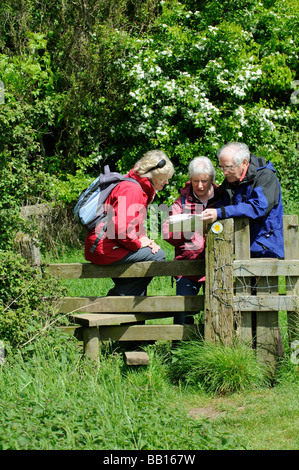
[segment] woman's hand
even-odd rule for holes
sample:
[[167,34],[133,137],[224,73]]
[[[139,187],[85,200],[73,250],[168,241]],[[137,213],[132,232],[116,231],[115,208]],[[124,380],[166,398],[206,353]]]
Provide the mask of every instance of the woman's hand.
[[141,243],[141,248],[146,247],[152,248],[151,249],[152,253],[157,253],[160,248],[161,247],[152,240],[147,237],[143,237],[139,239]]

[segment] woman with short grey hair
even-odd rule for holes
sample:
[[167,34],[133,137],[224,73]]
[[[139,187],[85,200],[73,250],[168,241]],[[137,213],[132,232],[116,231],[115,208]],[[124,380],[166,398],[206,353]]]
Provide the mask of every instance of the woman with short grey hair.
[[212,182],[214,182],[216,174],[215,168],[214,167],[210,159],[204,156],[194,158],[190,163],[189,166],[189,176],[190,180],[193,176],[199,175],[204,173],[210,176]]
[[[206,207],[215,207],[219,197],[219,193],[218,188],[214,181],[216,173],[214,166],[210,159],[204,156],[193,158],[189,165],[189,180],[184,187],[180,189],[180,196],[174,203],[171,209],[170,216],[182,214],[200,214]],[[175,259],[204,259],[205,253],[205,236],[203,232],[196,231],[192,233],[178,232],[169,232],[169,217],[163,226],[163,233],[164,237],[169,243],[175,247]],[[176,279],[176,289],[177,295],[197,295],[202,285],[204,285],[205,277],[185,277],[181,276]],[[184,312],[180,312],[174,316],[174,322],[178,324],[193,323],[193,315],[186,317]]]

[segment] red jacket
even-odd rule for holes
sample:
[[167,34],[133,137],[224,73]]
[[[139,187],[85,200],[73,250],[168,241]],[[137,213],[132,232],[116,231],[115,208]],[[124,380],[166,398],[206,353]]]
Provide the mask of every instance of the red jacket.
[[[188,259],[192,260],[197,259],[204,259],[205,255],[205,241],[204,226],[202,233],[196,232],[192,233],[191,238],[187,238],[183,232],[174,234],[173,232],[169,232],[169,219],[163,224],[163,238],[167,240],[172,245],[175,247],[175,260]],[[201,203],[196,197],[193,192],[191,183],[189,180],[184,187],[180,189],[180,197],[173,203],[170,214],[173,215],[185,213],[191,214],[198,213],[196,210]],[[213,183],[214,191],[214,197],[208,200],[207,207],[215,207],[219,197],[219,188]],[[206,278],[191,277],[185,276],[196,281],[202,281]],[[182,197],[184,200],[184,207],[182,207]]]
[[140,177],[131,170],[127,176],[136,180],[139,184],[128,181],[124,181],[118,184],[113,190],[107,199],[105,205],[105,210],[111,214],[111,219],[108,223],[106,231],[92,254],[90,250],[103,224],[101,224],[91,232],[87,233],[85,240],[85,259],[95,264],[106,265],[120,260],[131,251],[137,251],[141,246],[140,237],[147,236],[143,226],[146,217],[148,205],[152,202],[156,193],[151,181],[146,177]]

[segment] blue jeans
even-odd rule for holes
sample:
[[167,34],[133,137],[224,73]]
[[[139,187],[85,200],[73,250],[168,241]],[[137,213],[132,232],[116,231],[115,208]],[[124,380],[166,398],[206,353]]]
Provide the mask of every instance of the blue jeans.
[[[176,280],[176,294],[184,296],[185,295],[197,295],[202,284],[203,283],[193,281],[184,277],[182,277]],[[191,324],[194,322],[193,315],[197,312],[193,312],[193,314],[186,315],[185,311],[174,314],[174,324]]]
[[[140,296],[145,295],[146,289],[152,278],[153,277],[142,277],[138,278],[112,278],[115,285],[113,289],[108,292],[108,295],[133,296]],[[165,252],[160,248],[157,253],[152,253],[151,248],[148,247],[144,247],[135,252],[128,253],[125,257],[118,261],[111,264],[112,265],[118,265],[128,263],[132,263],[146,261],[165,261],[166,257]]]

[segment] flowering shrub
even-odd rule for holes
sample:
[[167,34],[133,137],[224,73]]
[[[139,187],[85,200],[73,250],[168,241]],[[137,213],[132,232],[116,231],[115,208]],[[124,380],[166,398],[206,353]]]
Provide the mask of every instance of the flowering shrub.
[[[286,150],[291,160],[295,158],[296,141],[293,132],[297,125],[296,109],[290,101],[292,82],[295,76],[294,57],[298,55],[293,38],[296,30],[282,15],[266,8],[259,2],[249,2],[258,12],[255,17],[251,11],[251,22],[242,19],[242,13],[236,9],[235,17],[229,21],[220,18],[218,24],[203,25],[204,12],[186,10],[183,2],[163,1],[162,14],[157,18],[155,32],[131,41],[126,56],[119,59],[117,64],[128,85],[125,120],[113,123],[111,130],[111,144],[100,158],[109,159],[116,154],[124,156],[118,161],[119,169],[129,168],[144,150],[155,147],[162,147],[173,160],[177,170],[168,192],[175,198],[178,187],[186,175],[188,162],[197,155],[206,155],[215,161],[216,150],[227,141],[245,141],[253,152],[274,160],[278,167],[286,166],[283,157],[278,158],[278,147],[284,147],[287,135],[290,140]],[[273,42],[274,34],[268,29],[269,40],[262,39],[258,27],[262,23],[266,29],[274,26],[281,39],[279,43]],[[282,33],[287,22],[288,32]],[[278,9],[284,9],[280,2]],[[282,171],[278,175],[283,178]]]

